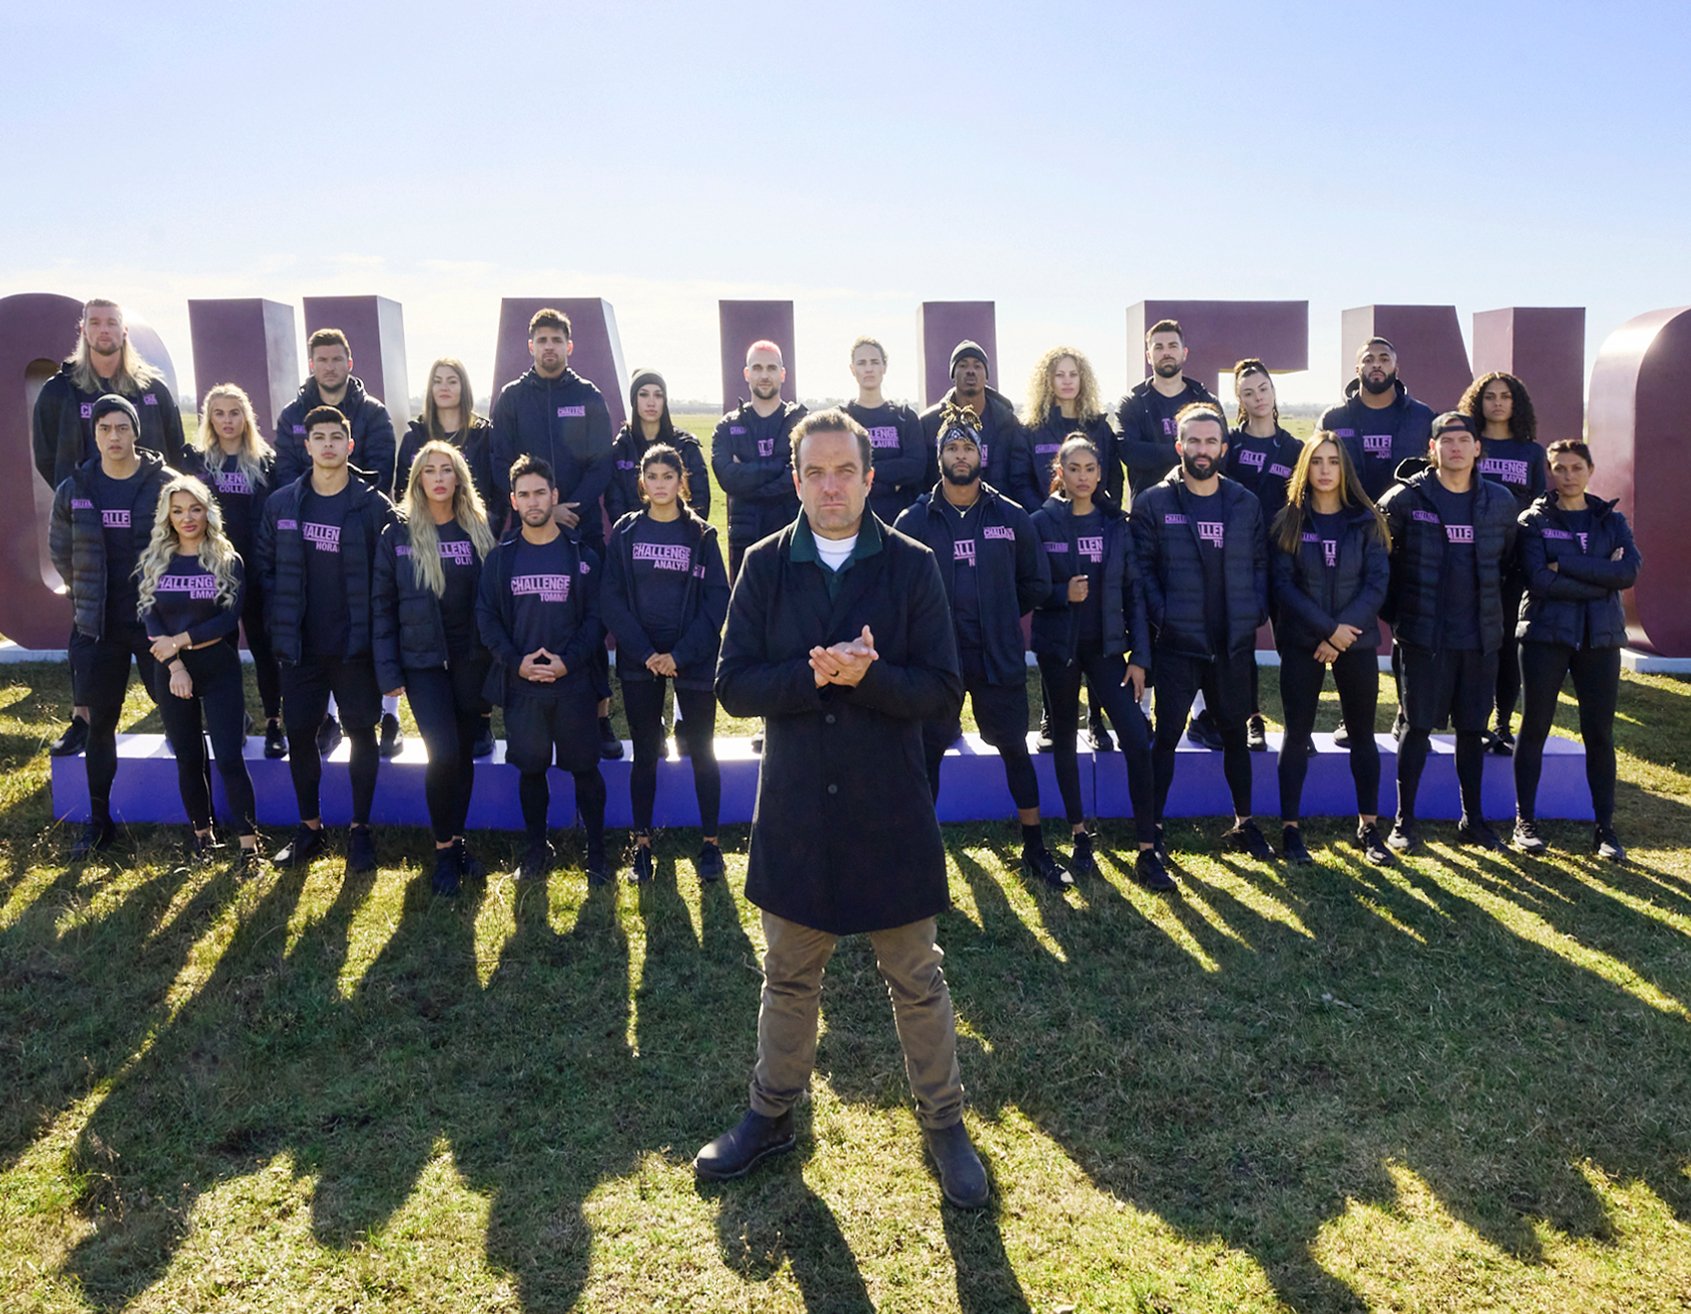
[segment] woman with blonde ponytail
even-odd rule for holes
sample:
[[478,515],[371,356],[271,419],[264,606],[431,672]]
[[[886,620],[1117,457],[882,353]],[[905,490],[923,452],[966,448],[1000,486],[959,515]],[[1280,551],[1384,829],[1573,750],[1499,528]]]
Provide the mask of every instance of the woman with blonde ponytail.
[[373,599],[373,644],[378,680],[385,695],[406,693],[429,755],[424,789],[437,848],[432,888],[443,896],[456,894],[465,875],[479,875],[482,869],[466,851],[464,834],[473,783],[475,743],[489,708],[481,693],[491,661],[477,634],[475,610],[482,561],[496,541],[464,454],[449,441],[431,440],[420,448],[410,469],[400,519],[384,532],[376,557]]

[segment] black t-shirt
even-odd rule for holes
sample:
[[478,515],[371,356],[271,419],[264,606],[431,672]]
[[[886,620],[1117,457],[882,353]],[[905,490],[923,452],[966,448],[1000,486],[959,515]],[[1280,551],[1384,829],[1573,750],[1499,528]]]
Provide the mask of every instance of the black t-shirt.
[[694,562],[691,541],[695,532],[684,517],[662,523],[646,513],[635,526],[631,537],[632,577],[636,614],[642,628],[657,653],[670,653],[679,638],[683,607]]
[[250,564],[255,525],[254,504],[255,490],[250,479],[240,468],[236,455],[213,455],[208,460],[209,472],[208,482],[221,510],[225,532],[245,561]]
[[97,467],[94,476],[94,499],[100,512],[107,568],[106,625],[137,625],[138,585],[133,576],[139,557],[137,535],[150,532],[150,526],[135,524],[135,507],[142,490],[146,469],[144,465],[128,478],[115,480]]
[[342,556],[342,533],[351,497],[350,484],[332,496],[317,495],[308,480],[300,505],[300,530],[304,542],[306,591],[302,628],[302,650],[308,656],[338,660],[344,656],[349,641],[350,621]]
[[481,566],[481,560],[467,531],[455,519],[437,527],[439,555],[446,588],[439,602],[449,658],[461,659],[474,652],[478,645],[475,611]]
[[1219,492],[1206,496],[1194,496],[1182,484],[1179,497],[1193,531],[1199,539],[1200,556],[1204,577],[1206,630],[1213,652],[1219,655],[1227,650],[1227,603],[1225,585],[1224,556],[1226,537],[1223,500]]
[[872,464],[877,464],[886,456],[898,457],[902,452],[898,413],[893,403],[884,402],[880,407],[868,408],[850,402],[843,408],[867,430],[870,440]]
[[[1095,509],[1084,516],[1072,516],[1070,526],[1075,542],[1075,558],[1070,564],[1070,576],[1084,574],[1088,581],[1087,599],[1080,607],[1078,636],[1081,644],[1092,648],[1101,644],[1103,632],[1102,586],[1104,533],[1102,513]],[[1060,588],[1066,596],[1068,582],[1067,578],[1053,582],[1054,588]]]
[[203,565],[199,557],[175,554],[156,583],[154,603],[146,621],[150,637],[178,636],[216,618],[224,608],[216,600],[217,578]]
[[1287,502],[1287,486],[1294,471],[1282,459],[1280,450],[1283,430],[1266,437],[1252,436],[1239,427],[1229,433],[1225,473],[1251,490],[1258,498],[1263,510],[1264,525],[1269,525]]
[[1442,647],[1459,650],[1473,650],[1482,647],[1479,608],[1478,564],[1474,538],[1475,491],[1472,487],[1465,493],[1451,493],[1434,475],[1425,485],[1442,523],[1445,536],[1445,560],[1442,574],[1441,627]]
[[1321,513],[1311,510],[1306,517],[1307,532],[1314,533],[1321,545],[1323,565],[1329,570],[1336,569],[1338,549],[1343,536],[1348,517],[1346,512]]
[[980,499],[961,512],[941,497],[940,502],[945,521],[951,531],[953,541],[952,580],[952,609],[959,647],[978,650],[983,647],[980,616],[977,564],[982,516]]
[[[582,585],[575,554],[562,533],[547,544],[538,545],[518,536],[509,587],[514,600],[511,633],[519,653],[525,655],[542,648],[560,656],[578,629],[574,595]],[[562,696],[562,682],[540,683],[522,682],[513,670],[512,675],[527,693]]]

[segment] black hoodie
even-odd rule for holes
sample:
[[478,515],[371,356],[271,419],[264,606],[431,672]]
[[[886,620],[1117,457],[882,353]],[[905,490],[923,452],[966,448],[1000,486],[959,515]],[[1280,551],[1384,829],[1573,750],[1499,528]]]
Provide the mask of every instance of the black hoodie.
[[[368,394],[361,379],[351,375],[341,402],[336,407],[348,420],[353,446],[350,463],[359,477],[385,496],[392,494],[395,463],[395,435],[393,421],[382,401]],[[315,379],[307,379],[292,402],[278,416],[272,441],[277,453],[272,488],[281,488],[310,472],[312,465],[306,446],[305,416],[323,402]]]
[[1136,385],[1118,402],[1115,417],[1119,434],[1120,456],[1126,468],[1128,486],[1133,497],[1156,484],[1177,465],[1175,417],[1184,406],[1200,402],[1215,403],[1215,398],[1201,382],[1188,376],[1182,376],[1184,391],[1171,398],[1163,396],[1148,378]]
[[567,367],[557,378],[545,378],[533,367],[502,388],[492,411],[491,461],[493,482],[502,507],[508,507],[510,467],[520,455],[533,455],[546,460],[553,470],[559,502],[579,502],[579,538],[596,552],[603,541],[603,527],[599,505],[612,476],[612,434],[608,407],[599,388]]
[[1346,400],[1327,409],[1319,420],[1318,429],[1334,432],[1344,444],[1368,497],[1378,503],[1392,484],[1401,463],[1426,456],[1434,415],[1431,407],[1411,397],[1401,380],[1394,380],[1395,400],[1392,405],[1378,409],[1369,407],[1360,399],[1361,381],[1354,377],[1346,387]]

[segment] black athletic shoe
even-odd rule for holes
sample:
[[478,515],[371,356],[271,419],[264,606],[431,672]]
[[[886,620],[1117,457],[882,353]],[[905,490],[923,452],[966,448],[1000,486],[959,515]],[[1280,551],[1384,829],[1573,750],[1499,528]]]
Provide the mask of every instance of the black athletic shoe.
[[1095,859],[1095,838],[1091,833],[1081,832],[1073,836],[1073,849],[1068,869],[1077,877],[1096,878],[1100,875]]
[[483,720],[482,724],[473,748],[473,758],[485,758],[491,756],[494,750],[495,742],[490,720]]
[[370,828],[366,826],[351,826],[348,833],[345,868],[347,874],[374,872],[378,866],[373,838]]
[[453,841],[453,845],[461,878],[465,880],[485,880],[487,873],[486,868],[467,847],[464,837],[460,836]]
[[1609,861],[1618,863],[1626,861],[1626,851],[1611,825],[1599,825],[1594,828],[1593,839],[1593,851],[1599,856]]
[[1296,865],[1312,865],[1314,860],[1309,852],[1302,836],[1300,827],[1292,826],[1284,826],[1282,833],[1282,850],[1285,860]]
[[1243,852],[1261,861],[1270,862],[1275,860],[1275,853],[1254,820],[1248,819],[1226,831],[1221,838],[1224,846],[1235,851]]
[[1500,851],[1506,848],[1504,842],[1484,820],[1471,820],[1464,817],[1459,822],[1456,829],[1457,843],[1493,851]]
[[1051,731],[1048,714],[1042,713],[1034,743],[1034,751],[1038,753],[1048,753],[1054,750],[1055,744]]
[[257,876],[263,870],[264,858],[261,846],[256,845],[251,847],[241,847],[237,862],[238,870],[242,876],[249,877]]
[[1089,723],[1086,733],[1086,742],[1095,754],[1107,754],[1114,751],[1115,743],[1107,728],[1101,719],[1094,719]]
[[649,845],[636,845],[629,875],[629,883],[642,884],[650,882],[654,876],[654,863],[652,851]]
[[1515,738],[1508,728],[1504,726],[1499,726],[1488,735],[1488,748],[1490,752],[1503,756],[1512,756],[1515,744]]
[[589,847],[585,864],[585,871],[588,884],[592,887],[599,887],[608,884],[612,878],[610,865],[602,847],[597,848]]
[[79,837],[70,850],[69,860],[73,862],[85,859],[95,853],[109,848],[116,838],[116,827],[110,822],[98,822],[90,821],[84,825]]
[[936,1168],[944,1198],[955,1207],[972,1210],[985,1207],[990,1199],[990,1188],[988,1176],[961,1120],[950,1126],[939,1129],[924,1129],[923,1135],[926,1149]]
[[49,747],[49,756],[73,756],[83,751],[87,743],[88,723],[80,717],[73,717],[63,732]]
[[1395,859],[1390,848],[1386,844],[1376,823],[1367,823],[1358,825],[1355,839],[1366,861],[1375,866],[1388,866],[1395,865]]
[[285,758],[289,751],[286,735],[279,719],[269,719],[265,730],[263,751],[265,758],[274,760]]
[[1531,855],[1541,855],[1547,851],[1548,846],[1538,829],[1536,820],[1518,817],[1515,823],[1512,838],[1513,846],[1522,852]]
[[1135,879],[1147,890],[1158,893],[1170,892],[1176,889],[1176,884],[1168,874],[1155,849],[1142,850],[1138,852],[1135,862]]
[[404,737],[397,716],[386,712],[380,720],[380,739],[378,748],[379,756],[383,759],[390,759],[400,752],[403,746]]
[[1022,866],[1024,877],[1037,880],[1050,887],[1060,889],[1073,887],[1074,877],[1057,862],[1049,850],[1042,846],[1036,850],[1024,850],[1022,857]]
[[616,734],[609,717],[600,717],[598,721],[600,741],[600,755],[603,760],[618,760],[624,756],[624,746]]
[[327,716],[317,731],[317,743],[320,756],[327,758],[342,741],[344,736],[338,719]]
[[188,862],[198,865],[211,862],[224,846],[217,840],[215,832],[203,836],[190,829],[184,843],[184,855]]
[[695,868],[701,882],[710,883],[722,880],[725,874],[725,861],[719,845],[713,842],[704,842],[695,857]]
[[[1335,748],[1348,749],[1351,743],[1348,728],[1341,722],[1334,731],[1332,736]],[[1311,743],[1311,751],[1314,752],[1313,737]]]
[[541,879],[550,874],[555,860],[556,852],[554,847],[548,840],[530,840],[527,845],[519,865],[513,875],[515,880],[524,881]]
[[1413,819],[1400,818],[1395,820],[1386,842],[1391,850],[1401,853],[1413,853],[1419,849],[1420,842]]
[[291,867],[305,866],[322,854],[326,846],[326,836],[323,827],[312,828],[302,825],[298,826],[290,843],[277,853],[274,860],[278,866]]
[[698,1151],[693,1162],[696,1178],[705,1181],[722,1181],[740,1178],[766,1159],[792,1150],[796,1143],[790,1110],[772,1118],[749,1110],[734,1128],[713,1140]]
[[1193,745],[1211,751],[1222,751],[1224,746],[1212,715],[1207,709],[1190,720],[1187,728],[1186,737]]
[[1266,727],[1264,719],[1260,713],[1253,713],[1247,720],[1247,746],[1251,752],[1266,752],[1267,748]]
[[431,888],[436,895],[447,897],[455,897],[460,891],[462,874],[458,858],[458,851],[455,845],[443,849],[437,848],[435,852],[435,863],[431,881]]

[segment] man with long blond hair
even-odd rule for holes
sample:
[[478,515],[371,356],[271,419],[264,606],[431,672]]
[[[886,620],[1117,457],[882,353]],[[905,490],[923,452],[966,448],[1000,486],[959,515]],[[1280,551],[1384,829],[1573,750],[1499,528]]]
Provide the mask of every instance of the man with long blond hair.
[[[167,465],[179,466],[184,449],[183,422],[163,373],[142,359],[130,340],[121,306],[108,299],[94,298],[84,304],[74,351],[40,390],[32,415],[32,444],[35,467],[50,488],[56,489],[97,452],[94,436],[93,406],[105,395],[116,394],[130,401],[137,415],[136,447],[159,454]],[[81,751],[87,743],[88,710],[73,674],[73,719],[49,751],[54,756],[69,756]]]

